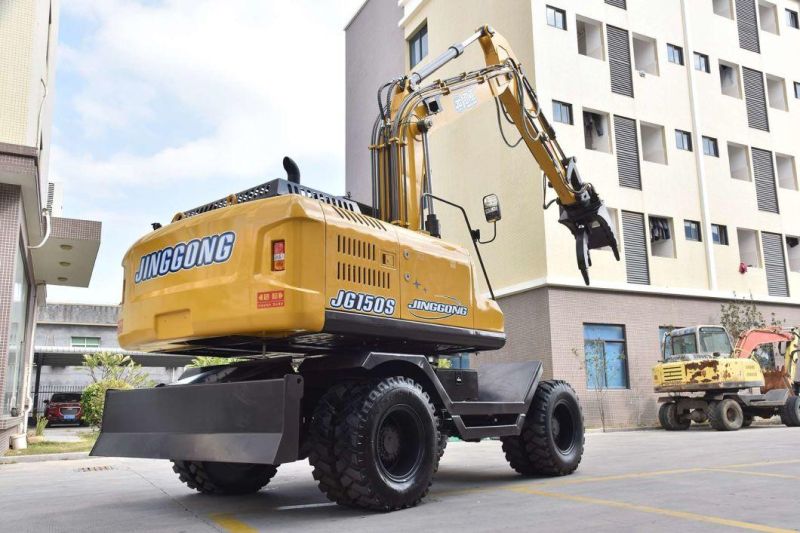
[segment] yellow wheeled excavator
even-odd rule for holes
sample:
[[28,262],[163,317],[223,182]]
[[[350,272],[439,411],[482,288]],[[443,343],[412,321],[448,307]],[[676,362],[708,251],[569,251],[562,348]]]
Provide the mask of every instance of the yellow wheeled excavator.
[[[708,421],[715,430],[734,431],[752,424],[754,417],[770,418],[779,415],[786,426],[800,426],[800,376],[797,371],[800,354],[800,328],[786,328],[774,326],[751,329],[742,333],[733,348],[728,333],[722,326],[698,326],[673,330],[665,335],[662,347],[663,360],[653,368],[654,392],[668,394],[659,398],[659,421],[663,428],[671,431],[688,429],[692,422],[702,423]],[[759,393],[752,393],[749,389],[759,389]]]
[[[120,344],[127,349],[244,358],[234,363],[188,372],[176,383],[152,389],[108,392],[101,434],[92,454],[171,459],[176,473],[190,487],[205,493],[254,493],[270,481],[279,464],[309,457],[318,485],[333,502],[370,509],[391,510],[413,506],[426,495],[449,434],[470,441],[499,436],[510,465],[523,475],[567,475],[577,468],[583,452],[584,419],[574,391],[565,381],[541,381],[542,365],[537,361],[482,366],[479,370],[440,368],[436,360],[443,355],[501,348],[505,341],[502,312],[497,304],[478,247],[478,237],[461,207],[433,193],[428,137],[439,126],[493,100],[500,119],[514,126],[555,192],[560,221],[575,236],[578,266],[588,284],[589,249],[610,246],[618,259],[617,242],[605,208],[592,185],[581,180],[574,158],[565,156],[528,80],[507,42],[487,25],[416,71],[388,82],[378,93],[379,108],[371,142],[373,193],[371,206],[302,186],[297,165],[288,158],[283,161],[288,175],[176,215],[171,223],[144,235],[124,257],[124,290],[119,331]],[[474,266],[466,249],[442,240],[435,204],[462,209],[490,295],[478,291]],[[429,77],[476,42],[483,48],[485,67],[429,82]],[[501,219],[498,197],[489,194],[483,201],[487,223]]]

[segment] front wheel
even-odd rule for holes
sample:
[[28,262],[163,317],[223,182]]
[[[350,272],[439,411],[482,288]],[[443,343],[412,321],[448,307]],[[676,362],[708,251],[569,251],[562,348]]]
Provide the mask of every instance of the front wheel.
[[268,483],[277,472],[277,466],[261,464],[173,460],[173,471],[178,474],[180,480],[189,487],[205,494],[245,494],[257,492]]
[[576,470],[581,460],[584,446],[584,425],[583,416],[576,393],[568,383],[558,380],[540,382],[526,418],[520,435],[501,438],[506,458],[513,469],[525,476],[545,475],[552,476],[561,476],[569,474]]

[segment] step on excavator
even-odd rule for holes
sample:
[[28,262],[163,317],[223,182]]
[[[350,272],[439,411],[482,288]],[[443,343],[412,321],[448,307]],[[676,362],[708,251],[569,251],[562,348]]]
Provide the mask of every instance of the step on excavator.
[[[560,221],[575,237],[578,268],[588,284],[589,250],[610,246],[618,260],[617,241],[606,210],[593,186],[580,178],[575,159],[565,156],[531,86],[507,42],[487,25],[414,72],[388,82],[378,92],[378,113],[370,145],[373,193],[371,206],[302,186],[297,164],[285,158],[286,179],[276,179],[196,208],[177,213],[170,224],[158,227],[135,243],[124,257],[124,285],[119,337],[122,347],[143,351],[238,358],[237,362],[190,371],[175,383],[146,390],[108,391],[101,432],[92,455],[170,459],[182,482],[203,493],[255,493],[270,481],[280,464],[308,458],[321,490],[335,503],[387,512],[415,505],[425,497],[450,435],[470,442],[499,437],[510,467],[525,476],[560,476],[572,473],[580,463],[584,444],[584,418],[574,390],[565,381],[543,380],[540,361],[483,365],[478,369],[445,369],[437,361],[449,355],[500,349],[505,343],[503,319],[480,255],[478,230],[473,230],[464,208],[433,193],[428,137],[438,126],[461,117],[485,102],[494,101],[500,127],[514,128],[543,172],[543,182],[554,190]],[[461,209],[481,271],[477,274],[467,249],[444,241],[435,208]],[[486,66],[447,79],[426,80],[477,41],[483,50]],[[486,222],[495,224],[502,218],[497,196],[483,198]],[[486,279],[488,295],[477,287],[480,274]]]
[[[783,424],[793,427],[800,426],[800,379],[797,369],[800,352],[800,328],[767,327],[751,329],[741,334],[733,348],[727,331],[721,326],[698,326],[673,330],[666,334],[662,346],[663,361],[653,368],[654,392],[669,394],[659,398],[660,405],[658,416],[661,427],[671,431],[688,429],[692,422],[699,423],[709,422],[714,429],[722,431],[734,431],[751,425],[755,417],[768,418],[779,415]],[[759,389],[759,393],[751,393],[750,389]]]

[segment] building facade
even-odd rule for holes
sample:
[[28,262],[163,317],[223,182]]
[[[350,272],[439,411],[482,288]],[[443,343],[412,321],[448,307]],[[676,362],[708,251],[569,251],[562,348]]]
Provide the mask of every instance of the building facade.
[[[668,2],[637,0],[466,0],[455,3],[444,0],[400,0],[403,14],[396,22],[406,41],[390,60],[402,55],[406,73],[488,23],[510,41],[566,154],[576,157],[584,179],[593,183],[609,207],[623,257],[617,263],[609,249],[592,252],[591,287],[585,288],[574,260],[574,240],[558,222],[557,209],[541,210],[545,200],[539,168],[523,145],[511,151],[500,138],[493,104],[483,105],[431,135],[432,182],[436,193],[464,206],[474,222],[482,219],[480,199],[488,193],[498,193],[504,214],[496,240],[483,248],[487,269],[506,315],[507,347],[475,356],[473,364],[498,360],[543,359],[548,377],[570,380],[585,403],[589,424],[598,424],[601,400],[611,426],[649,425],[655,423],[657,397],[652,391],[650,368],[659,360],[661,335],[670,327],[719,322],[721,305],[736,297],[752,297],[764,315],[800,325],[800,192],[798,186],[800,103],[800,35],[797,0],[676,0]],[[438,210],[445,238],[469,246],[469,238],[459,214]],[[480,67],[484,60],[478,45],[435,75],[443,78]],[[368,160],[362,149],[368,139],[352,137],[348,128],[347,159]],[[361,173],[347,176],[349,191],[364,191]],[[362,102],[371,125],[378,111],[374,98]],[[587,350],[601,358],[601,368],[587,368]],[[362,79],[376,88],[387,80]],[[369,0],[392,5],[392,0]],[[355,198],[370,204],[370,197]]]
[[99,222],[61,217],[57,205],[60,195],[59,189],[49,187],[48,172],[58,20],[58,2],[54,0],[17,0],[0,4],[0,454],[8,448],[10,436],[25,433],[26,414],[31,408],[29,391],[36,317],[39,307],[44,304],[47,285],[88,286],[99,246],[101,226]]
[[49,303],[39,310],[36,328],[31,393],[34,407],[31,414],[42,413],[43,403],[55,392],[80,392],[91,383],[91,377],[83,365],[83,355],[100,352],[109,352],[129,355],[133,361],[142,365],[142,369],[155,383],[170,383],[179,378],[185,367],[191,361],[191,357],[121,350],[117,338],[117,329],[120,307],[113,305],[97,305]]

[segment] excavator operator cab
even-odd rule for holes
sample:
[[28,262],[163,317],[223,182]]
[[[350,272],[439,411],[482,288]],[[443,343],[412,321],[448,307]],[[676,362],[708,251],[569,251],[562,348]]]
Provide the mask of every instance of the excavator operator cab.
[[662,358],[664,362],[687,361],[730,356],[733,351],[730,337],[724,327],[717,326],[697,326],[687,328],[675,329],[665,335],[662,347]]

